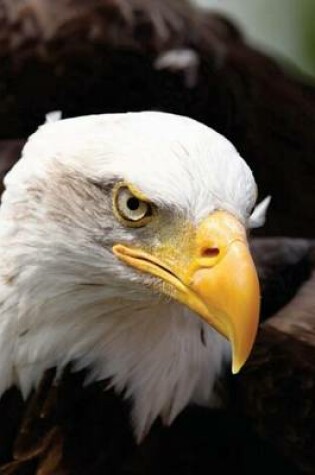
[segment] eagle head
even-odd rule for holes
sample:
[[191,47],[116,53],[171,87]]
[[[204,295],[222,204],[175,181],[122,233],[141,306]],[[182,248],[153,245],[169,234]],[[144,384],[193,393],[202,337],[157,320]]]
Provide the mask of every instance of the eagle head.
[[26,396],[47,368],[57,366],[59,373],[70,361],[75,369],[88,368],[89,381],[103,380],[132,401],[134,431],[140,439],[159,415],[168,424],[190,402],[209,404],[213,398],[214,383],[231,351],[233,373],[237,372],[249,356],[257,330],[259,310],[259,284],[247,241],[247,232],[256,198],[256,186],[251,171],[229,141],[208,127],[188,118],[156,112],[87,116],[44,124],[28,141],[19,162],[7,176],[0,214],[0,392],[17,383]]

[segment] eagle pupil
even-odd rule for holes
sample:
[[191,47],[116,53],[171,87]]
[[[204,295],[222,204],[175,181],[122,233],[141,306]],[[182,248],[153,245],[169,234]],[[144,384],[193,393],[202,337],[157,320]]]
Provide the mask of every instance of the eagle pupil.
[[128,199],[127,204],[128,208],[132,211],[136,211],[139,208],[140,204],[139,200],[137,198],[133,197],[132,197]]

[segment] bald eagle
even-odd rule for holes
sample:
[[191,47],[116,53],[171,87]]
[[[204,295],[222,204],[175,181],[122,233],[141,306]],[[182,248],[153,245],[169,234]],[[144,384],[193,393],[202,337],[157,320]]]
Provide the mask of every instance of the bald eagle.
[[[36,404],[28,408],[26,420],[11,421],[6,473],[22,473],[14,470],[38,457],[32,473],[77,473],[64,461],[68,436],[57,414],[59,439],[53,444],[57,432],[41,428],[50,420],[55,398],[45,394],[58,386],[69,368],[71,374],[84,374],[82,385],[88,387],[97,384],[128,403],[128,415],[134,439],[140,443],[157,419],[169,426],[188,404],[212,405],[216,398],[215,384],[231,359],[233,373],[238,372],[249,356],[257,330],[259,311],[259,283],[247,242],[247,230],[263,220],[266,205],[254,209],[257,192],[252,172],[230,142],[215,131],[191,119],[158,112],[135,113],[87,116],[47,123],[29,138],[19,161],[6,177],[0,215],[0,391],[3,400],[15,386],[27,401],[35,394]],[[30,449],[30,419],[40,419],[41,435]],[[69,472],[58,472],[59,464],[66,466]],[[39,471],[38,464],[45,464],[46,470]],[[89,470],[83,473],[105,473]]]

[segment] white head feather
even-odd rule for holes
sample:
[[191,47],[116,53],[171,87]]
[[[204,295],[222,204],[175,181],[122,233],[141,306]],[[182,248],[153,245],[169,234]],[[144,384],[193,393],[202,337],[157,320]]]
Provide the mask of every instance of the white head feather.
[[[55,365],[61,370],[69,361],[75,361],[76,367],[90,367],[90,380],[110,378],[115,388],[133,400],[133,419],[137,437],[141,438],[159,414],[167,424],[190,402],[208,404],[213,396],[214,382],[229,351],[225,340],[184,307],[174,302],[167,302],[142,285],[148,277],[136,273],[117,260],[111,251],[112,243],[135,240],[135,229],[125,229],[115,221],[106,188],[107,184],[122,179],[132,183],[161,208],[166,207],[175,214],[183,214],[196,223],[214,210],[223,209],[234,214],[247,226],[256,198],[256,187],[251,171],[229,141],[214,131],[188,118],[155,112],[138,113],[92,116],[46,123],[30,138],[25,147],[21,159],[5,179],[6,189],[0,211],[0,251],[2,258],[0,265],[0,394],[14,383],[20,386],[25,396],[39,380],[45,369]],[[200,339],[201,328],[205,339],[204,345]]]

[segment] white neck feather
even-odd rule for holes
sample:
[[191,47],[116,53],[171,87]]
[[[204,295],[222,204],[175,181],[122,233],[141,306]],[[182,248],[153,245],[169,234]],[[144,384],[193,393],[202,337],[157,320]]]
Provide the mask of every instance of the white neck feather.
[[176,303],[158,302],[148,304],[104,299],[104,287],[86,286],[54,297],[55,305],[49,305],[49,298],[39,307],[25,306],[26,300],[15,301],[17,293],[8,291],[0,307],[0,393],[13,384],[17,384],[26,396],[32,387],[37,384],[43,373],[48,367],[57,366],[60,371],[70,361],[75,362],[77,368],[90,367],[89,381],[109,379],[118,393],[122,393],[133,402],[132,420],[136,436],[139,441],[146,433],[156,418],[160,416],[165,424],[170,424],[183,408],[190,402],[206,405],[214,401],[214,384],[229,353],[228,343],[190,311]]

